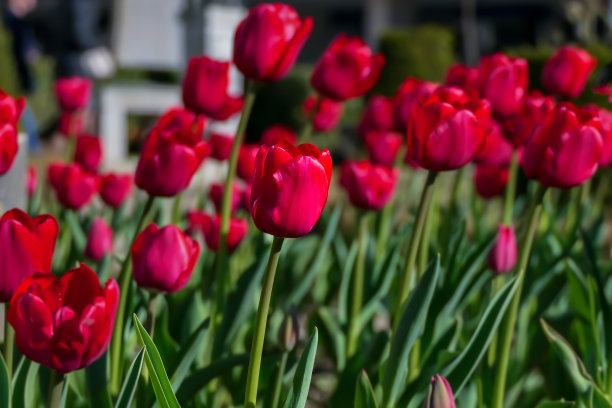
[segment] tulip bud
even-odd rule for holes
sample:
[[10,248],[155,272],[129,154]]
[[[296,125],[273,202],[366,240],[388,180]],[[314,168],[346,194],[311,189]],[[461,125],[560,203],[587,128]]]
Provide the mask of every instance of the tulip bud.
[[393,119],[395,130],[401,133],[405,133],[407,129],[407,126],[412,114],[413,104],[422,96],[429,96],[438,86],[438,84],[431,82],[424,81],[414,78],[407,78],[400,86],[393,97]]
[[18,152],[19,147],[17,137],[17,132],[14,124],[8,122],[6,123],[0,123],[0,176],[1,176],[8,172],[10,169]]
[[103,156],[103,150],[101,140],[99,137],[92,135],[81,135],[77,137],[76,142],[74,161],[80,165],[85,170],[91,173],[97,173],[98,169],[102,162]]
[[248,145],[243,145],[240,147],[237,166],[237,174],[243,181],[250,182],[253,176],[254,169],[255,163],[255,159],[259,150],[259,145],[250,144]]
[[79,165],[75,163],[67,165],[61,162],[54,162],[48,166],[48,178],[59,202],[64,206],[71,209],[79,209],[88,204],[99,190],[99,176],[91,174],[83,170]]
[[402,144],[403,138],[399,133],[388,131],[368,131],[365,135],[365,143],[372,163],[389,166],[393,166],[400,148]]
[[480,76],[480,93],[481,97],[487,99],[491,105],[491,110],[495,115],[504,117],[520,113],[522,105],[522,101],[526,93],[529,81],[527,60],[520,58],[510,57],[502,53],[496,53],[489,56],[483,57],[480,62],[479,68]]
[[283,125],[274,125],[269,127],[262,133],[261,138],[261,144],[265,145],[270,146],[280,143],[281,141],[285,141],[294,145],[297,141],[297,135],[293,128]]
[[26,103],[25,98],[21,97],[17,98],[12,97],[0,89],[0,123],[5,123],[7,122],[11,123],[16,124],[20,117],[25,107]]
[[[222,204],[223,196],[225,185],[216,183],[211,185],[209,192],[209,198],[213,203],[216,210],[219,214],[222,210]],[[235,184],[233,184],[231,202],[231,212],[233,213],[239,209],[243,203],[243,193],[241,189]]]
[[[192,211],[188,213],[188,217],[191,231],[197,230],[201,230],[208,248],[215,252],[218,251],[220,240],[220,232],[221,218],[220,213],[214,216],[204,212]],[[246,235],[248,228],[248,221],[242,218],[231,217],[229,231],[226,240],[228,252],[232,254]]]
[[388,203],[392,196],[398,177],[399,171],[391,167],[373,164],[367,161],[353,161],[343,163],[340,183],[348,192],[351,203],[358,208],[380,210]]
[[452,390],[447,380],[442,376],[436,373],[436,376],[431,378],[431,381],[429,389],[423,408],[454,408],[456,407]]
[[58,123],[58,131],[66,137],[72,137],[76,135],[81,134],[85,125],[85,121],[84,117],[81,113],[75,112],[61,112]]
[[597,65],[597,60],[590,55],[586,50],[576,47],[566,45],[562,47],[552,56],[548,60],[545,64],[542,71],[542,82],[545,88],[552,93],[565,98],[574,98],[580,95],[583,91],[590,75]]
[[73,112],[85,108],[89,102],[91,96],[92,84],[90,79],[78,77],[71,77],[69,78],[61,78],[56,81],[54,87],[54,91],[59,104],[62,111],[67,112]]
[[373,95],[368,101],[366,106],[362,114],[358,128],[359,133],[363,137],[370,131],[389,131],[393,130],[393,110],[394,108],[392,100],[382,95]]
[[29,166],[28,167],[28,171],[26,176],[26,180],[27,192],[29,197],[32,197],[36,191],[38,183],[38,174],[36,166],[32,165],[31,165]]
[[[312,119],[312,124],[315,131],[320,132],[327,132],[333,130],[338,124],[342,115],[343,107],[343,103],[324,97],[320,97],[322,98],[317,109],[317,110]],[[306,98],[303,104],[303,110],[306,116],[309,116],[316,105],[318,97],[316,96],[311,96]]]
[[211,133],[209,140],[210,152],[210,156],[215,159],[219,161],[223,161],[227,160],[230,156],[233,142],[234,138],[232,136],[216,133]]
[[85,252],[85,255],[96,261],[100,261],[107,253],[111,253],[113,248],[113,231],[102,218],[97,217],[93,221],[89,230]]
[[284,351],[288,352],[292,351],[295,346],[296,345],[300,335],[300,328],[296,313],[293,306],[290,311],[286,314],[279,328],[278,334],[277,336],[279,345]]
[[124,174],[108,173],[101,178],[100,189],[100,195],[103,201],[108,205],[112,207],[118,207],[128,198],[131,193],[133,185],[133,178],[131,174]]
[[496,240],[488,255],[488,265],[494,272],[499,274],[509,272],[515,265],[517,258],[517,246],[516,239],[513,227],[500,224],[498,227],[498,232]]

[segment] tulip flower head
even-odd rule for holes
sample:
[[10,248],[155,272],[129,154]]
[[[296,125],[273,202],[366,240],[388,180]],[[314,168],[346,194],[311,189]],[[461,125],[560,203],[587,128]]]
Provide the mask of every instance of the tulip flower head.
[[261,138],[261,144],[265,145],[270,146],[280,143],[281,141],[285,141],[294,145],[297,141],[297,135],[295,131],[291,127],[283,125],[274,125],[269,127],[262,133]]
[[479,99],[480,95],[478,87],[479,76],[479,72],[478,68],[468,66],[461,64],[454,64],[448,69],[444,83],[448,86],[454,86],[460,88],[472,99]]
[[90,79],[74,76],[76,77],[65,78],[61,78],[56,81],[54,87],[55,95],[62,111],[71,113],[85,108],[88,104],[91,98],[92,84]]
[[1,176],[8,172],[12,166],[13,163],[18,152],[19,144],[18,146],[17,131],[15,125],[9,122],[0,123],[0,176]]
[[86,135],[84,134],[77,137],[76,142],[74,161],[80,165],[85,170],[92,173],[97,173],[103,159],[103,149],[101,140],[98,136],[92,135]]
[[35,165],[29,165],[26,177],[26,182],[27,192],[29,197],[32,197],[36,191],[38,184],[38,171]]
[[393,166],[400,148],[402,144],[403,138],[399,133],[388,131],[368,131],[365,136],[365,143],[372,163],[388,166]]
[[436,373],[436,376],[432,377],[429,389],[423,408],[456,408],[456,407],[452,390],[447,380],[442,376]]
[[[217,212],[221,212],[224,188],[225,188],[224,184],[215,183],[210,186],[209,193],[209,197],[211,201],[212,201]],[[231,212],[233,213],[241,207],[243,203],[243,191],[239,188],[237,184],[234,184],[232,188],[231,207]]]
[[516,148],[523,146],[538,130],[547,119],[550,113],[555,107],[555,101],[553,97],[544,95],[537,91],[532,91],[527,94],[523,100],[521,112],[519,114],[503,118],[501,119],[502,127],[502,133],[513,145]]
[[562,47],[552,56],[548,60],[544,66],[542,72],[542,82],[545,88],[552,93],[565,98],[574,98],[580,95],[583,91],[590,75],[597,65],[597,60],[590,55],[587,51],[581,48],[566,45]]
[[496,240],[488,255],[488,267],[498,274],[510,272],[516,263],[517,257],[517,246],[514,228],[511,226],[506,226],[501,223],[498,227],[498,232]]
[[474,178],[476,191],[482,198],[492,198],[500,195],[504,192],[509,179],[509,166],[504,164],[500,165],[498,164],[478,164],[475,169]]
[[100,181],[99,177],[82,169],[77,163],[67,164],[60,162],[54,162],[48,166],[48,178],[58,200],[64,207],[77,210],[89,204],[99,189]]
[[318,102],[318,96],[309,96],[304,101],[302,106],[306,117],[311,117],[313,109],[318,108],[312,117],[312,124],[315,131],[320,132],[327,132],[333,130],[338,124],[341,118],[343,110],[343,105],[342,103],[322,96],[320,102]]
[[373,95],[368,101],[359,123],[358,130],[360,134],[363,138],[368,131],[389,131],[393,130],[393,114],[394,106],[392,100],[382,95]]
[[[217,252],[219,247],[221,218],[220,214],[212,215],[205,212],[191,211],[188,215],[191,230],[200,230],[204,237],[206,244],[212,251]],[[231,217],[229,232],[227,236],[227,249],[230,254],[235,250],[245,237],[248,230],[248,221],[243,218]]]
[[402,133],[406,132],[408,123],[412,114],[413,104],[422,96],[428,96],[438,88],[438,84],[421,80],[414,78],[408,78],[400,85],[393,98],[393,121],[395,130]]
[[599,166],[604,167],[608,166],[612,164],[612,111],[606,109],[592,104],[588,104],[583,108],[594,116],[599,118],[601,122],[601,133],[603,144],[602,153],[599,162]]
[[254,170],[255,162],[256,157],[259,150],[260,146],[255,144],[245,144],[240,147],[238,158],[237,169],[237,175],[243,180],[249,183],[252,179]]
[[374,164],[368,161],[354,161],[343,163],[340,182],[347,192],[351,203],[358,208],[380,210],[387,204],[392,197],[399,173],[396,168]]
[[206,125],[206,117],[180,107],[173,107],[168,110],[160,117],[158,119],[154,127],[159,131],[168,131],[181,130],[190,131],[198,135],[202,134]]
[[100,195],[103,201],[108,205],[115,208],[119,207],[131,194],[133,186],[133,178],[131,174],[127,174],[107,173],[101,177],[100,188]]
[[17,98],[12,97],[0,89],[0,123],[11,123],[16,125],[22,113],[25,108],[26,104],[25,98],[21,97]]
[[213,132],[210,135],[208,143],[210,147],[210,157],[215,159],[219,161],[225,161],[230,157],[232,145],[234,140],[233,136]]
[[522,100],[526,94],[529,82],[528,73],[528,65],[526,60],[522,58],[517,58],[508,56],[502,53],[496,53],[482,58],[478,68],[480,77],[479,81],[480,97],[488,100],[491,105],[491,110],[494,115],[501,117],[509,116],[520,113],[522,106]]
[[93,221],[89,229],[85,251],[85,255],[96,261],[100,261],[107,253],[111,253],[113,248],[113,231],[103,219],[97,216]]

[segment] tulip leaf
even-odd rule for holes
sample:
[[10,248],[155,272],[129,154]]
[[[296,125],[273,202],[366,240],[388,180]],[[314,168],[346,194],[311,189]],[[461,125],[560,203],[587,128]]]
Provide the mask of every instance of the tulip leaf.
[[363,369],[358,379],[355,396],[355,401],[354,408],[378,408],[372,386],[366,372]]
[[336,368],[337,372],[341,372],[344,368],[346,363],[346,337],[340,326],[340,325],[330,309],[325,307],[321,307],[317,309],[317,313],[322,329],[322,335],[324,339],[326,331],[331,341],[336,359]]
[[475,331],[466,347],[461,353],[444,371],[444,375],[453,388],[455,394],[458,394],[468,381],[487,351],[490,344],[511,302],[520,282],[515,278],[507,283],[497,294],[490,303],[484,313]]
[[563,408],[575,406],[575,402],[565,401],[547,401],[549,402],[544,402],[537,405],[536,408]]
[[383,392],[383,407],[389,407],[394,406],[406,384],[406,379],[408,372],[408,360],[410,351],[417,340],[423,334],[429,308],[433,297],[440,273],[440,258],[439,256],[431,262],[427,270],[421,278],[411,295],[403,306],[403,311],[392,339],[390,353],[383,376],[382,386]]
[[190,337],[185,345],[181,347],[181,352],[178,365],[172,374],[171,381],[174,392],[179,388],[182,382],[187,375],[189,370],[201,349],[202,342],[204,341],[209,325],[210,319],[207,318],[195,331]]
[[25,408],[34,406],[33,398],[36,394],[35,387],[39,366],[39,365],[24,357],[18,366],[13,376],[12,383],[12,387],[13,391],[12,396],[12,407],[17,408]]
[[103,355],[90,365],[85,368],[87,388],[90,398],[92,408],[111,408],[112,404],[110,394],[108,388],[107,363],[108,356],[106,351]]
[[0,408],[10,408],[10,400],[11,392],[10,381],[7,367],[4,359],[0,354]]
[[133,318],[139,342],[145,349],[145,362],[150,375],[151,383],[154,389],[155,394],[160,407],[165,408],[165,407],[174,408],[180,407],[171,385],[170,381],[166,372],[160,355],[153,341],[142,325],[135,313]]
[[318,331],[316,326],[314,332],[306,346],[301,356],[296,369],[293,380],[293,384],[282,408],[304,408],[306,404],[312,376],[318,341]]
[[145,352],[145,348],[142,348],[134,359],[123,382],[119,395],[115,404],[115,408],[129,408],[136,390],[141,371]]
[[71,233],[71,236],[79,253],[83,253],[85,249],[87,242],[87,237],[81,226],[81,224],[77,218],[76,213],[70,209],[65,212],[65,218]]
[[339,259],[339,263],[344,265],[342,272],[338,298],[338,313],[340,321],[344,324],[347,321],[348,311],[349,293],[351,277],[358,251],[358,243],[356,239],[351,245],[346,259]]

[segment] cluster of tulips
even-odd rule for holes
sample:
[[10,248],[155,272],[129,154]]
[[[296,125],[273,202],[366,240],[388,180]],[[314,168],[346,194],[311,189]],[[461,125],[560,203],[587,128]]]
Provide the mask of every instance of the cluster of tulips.
[[[198,57],[190,59],[182,85],[183,107],[171,107],[147,133],[134,174],[104,172],[102,139],[84,132],[92,83],[77,77],[58,80],[54,88],[61,111],[58,131],[67,137],[67,160],[49,164],[46,183],[39,183],[35,166],[27,173],[28,210],[11,209],[0,218],[0,300],[6,307],[3,357],[0,361],[0,406],[134,406],[186,406],[305,407],[308,399],[323,406],[452,408],[458,406],[500,408],[514,406],[563,407],[571,405],[612,408],[612,324],[604,274],[595,248],[601,219],[585,230],[586,210],[601,211],[601,205],[588,204],[591,179],[598,169],[612,165],[612,112],[594,105],[578,107],[570,101],[583,93],[598,62],[584,49],[565,45],[552,55],[543,68],[542,82],[549,95],[529,88],[527,60],[498,53],[482,58],[478,66],[452,65],[443,84],[408,77],[391,97],[370,94],[354,133],[355,143],[363,145],[368,158],[343,161],[335,181],[331,152],[310,143],[313,132],[326,133],[339,125],[345,101],[366,96],[375,86],[386,61],[360,38],[343,35],[336,37],[315,65],[309,80],[315,93],[303,101],[304,126],[298,131],[280,124],[267,128],[257,144],[244,144],[245,131],[259,88],[287,76],[314,27],[312,18],[301,18],[292,7],[280,3],[255,5],[235,31],[233,64],[245,77],[245,95],[228,94],[230,62]],[[529,343],[539,341],[532,327],[549,308],[566,310],[577,303],[572,332],[589,354],[583,357],[543,319],[540,325],[567,373],[558,390],[549,383],[547,367],[559,378],[559,365],[527,364]],[[0,176],[8,172],[17,153],[17,122],[26,102],[0,92]],[[463,168],[474,163],[474,188],[496,219],[497,231],[487,232],[482,200],[472,197],[474,226],[468,231],[458,192]],[[192,180],[206,159],[228,163],[224,182],[207,181],[207,195]],[[341,185],[356,211],[324,210],[333,183]],[[447,211],[440,211],[441,173],[455,171]],[[223,121],[240,114],[235,136],[209,131],[210,121]],[[424,183],[418,202],[405,191],[396,191],[401,174],[411,174],[410,184]],[[557,226],[554,200],[567,212],[561,226]],[[196,202],[187,205],[180,199],[187,188],[195,192]],[[503,195],[503,211],[493,212],[490,199]],[[517,187],[523,173],[531,180],[518,197]],[[312,335],[302,348],[300,334],[307,325]],[[539,240],[547,243],[532,260],[529,256]],[[340,220],[354,217],[343,235]],[[571,269],[569,289],[565,289],[565,272]],[[518,246],[514,223],[523,235]],[[535,239],[543,228],[547,239]],[[575,194],[562,191],[580,186]]]

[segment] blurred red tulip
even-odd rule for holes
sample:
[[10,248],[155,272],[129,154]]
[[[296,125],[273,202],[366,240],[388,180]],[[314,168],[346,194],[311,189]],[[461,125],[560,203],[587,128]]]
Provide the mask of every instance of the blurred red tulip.
[[157,121],[154,127],[160,132],[180,130],[190,131],[200,136],[203,132],[206,125],[206,118],[193,112],[180,107],[173,107],[166,111]]
[[[220,230],[221,218],[220,214],[212,215],[205,212],[192,211],[187,214],[192,230],[199,229],[203,234],[207,247],[215,252],[218,251],[220,239]],[[227,238],[227,248],[230,254],[235,250],[246,235],[248,228],[248,223],[246,219],[241,218],[231,217],[229,232]]]
[[450,86],[454,86],[460,88],[472,99],[479,99],[480,96],[478,86],[479,76],[479,72],[478,68],[465,66],[467,65],[457,63],[451,66],[447,72],[445,80],[445,85]]
[[64,112],[60,114],[58,122],[58,131],[66,137],[73,137],[82,133],[84,126],[85,119],[81,113],[75,112]]
[[393,194],[399,173],[397,169],[387,166],[374,164],[368,161],[352,161],[342,163],[342,169],[340,183],[348,193],[351,203],[358,208],[380,210],[388,203]]
[[224,161],[229,159],[231,152],[233,141],[234,140],[233,136],[213,132],[210,136],[208,143],[210,147],[210,157],[211,157],[219,161]]
[[0,89],[0,123],[8,122],[16,125],[26,105],[26,101],[24,97],[14,98],[6,93]]
[[133,178],[131,174],[126,174],[108,173],[102,176],[100,186],[100,195],[103,201],[108,205],[115,208],[120,206],[130,195],[132,191],[133,182]]
[[418,100],[421,95],[428,96],[438,87],[438,84],[421,80],[414,78],[408,78],[400,85],[393,98],[393,102],[394,108],[393,119],[395,130],[404,133],[406,132],[408,123],[412,114],[413,104]]
[[[341,118],[343,110],[343,103],[328,98],[322,97],[315,114],[312,120],[312,124],[315,131],[320,132],[327,132],[333,130],[338,124]],[[317,103],[319,97],[313,95],[306,98],[302,106],[306,117],[310,117],[311,114]]]
[[513,227],[500,224],[498,227],[498,232],[496,240],[488,255],[488,267],[498,274],[510,272],[515,265],[517,258],[517,246],[515,234]]
[[392,100],[382,95],[373,95],[368,101],[366,106],[363,112],[359,123],[358,130],[361,136],[364,137],[368,131],[389,131],[393,130],[393,114],[394,106]]
[[254,169],[255,163],[255,159],[259,150],[260,145],[251,144],[246,145],[241,145],[239,153],[237,167],[237,175],[246,182],[250,182],[253,176]]
[[593,104],[589,104],[584,107],[593,117],[599,117],[601,124],[601,133],[603,145],[602,153],[599,162],[599,166],[606,167],[612,164],[612,112],[606,109]]
[[509,165],[511,160],[514,149],[512,145],[502,134],[502,127],[495,121],[491,119],[491,131],[485,138],[483,148],[475,157],[474,162],[478,164],[497,165]]
[[590,55],[587,51],[581,48],[566,45],[562,47],[552,56],[548,59],[543,68],[542,73],[542,83],[547,90],[556,95],[566,98],[574,98],[580,95],[583,91],[590,75],[597,65],[597,60]]
[[97,173],[103,159],[103,149],[101,140],[98,136],[92,135],[81,135],[77,137],[74,160],[77,163],[85,170],[92,173]]
[[85,108],[88,104],[90,100],[92,88],[92,84],[91,79],[79,77],[72,77],[68,78],[61,78],[55,81],[54,90],[58,102],[62,111],[67,112],[73,112]]
[[476,166],[474,175],[476,192],[482,197],[487,198],[492,198],[502,194],[505,189],[509,179],[509,167],[506,165],[496,165],[480,164]]
[[71,164],[67,164],[60,162],[54,162],[49,165],[48,170],[48,178],[59,202],[65,207],[76,210],[88,204],[99,190],[100,179],[97,175],[89,173],[84,170],[76,163]]
[[[223,193],[225,188],[224,184],[215,183],[210,186],[209,195],[210,200],[212,201],[217,212],[221,213],[221,209],[223,197]],[[238,184],[233,184],[231,202],[231,214],[238,210],[243,203],[243,193],[241,189],[236,185]]]
[[393,166],[400,148],[402,144],[403,138],[401,134],[389,131],[368,131],[365,136],[365,142],[370,158],[373,163],[389,166]]
[[270,146],[280,143],[281,141],[285,141],[294,145],[297,141],[297,135],[295,131],[291,127],[279,124],[268,127],[261,135],[261,144],[265,145]]
[[14,124],[7,122],[3,123],[0,123],[0,176],[1,176],[8,172],[12,166],[14,160],[17,155],[19,148],[16,128]]
[[555,106],[555,101],[553,97],[543,95],[538,91],[530,91],[523,100],[522,106],[522,110],[519,114],[508,117],[502,119],[503,128],[502,133],[516,148],[523,146],[526,141],[531,138],[543,123],[547,120],[548,116]]
[[96,216],[91,225],[88,234],[87,242],[85,250],[85,255],[94,260],[99,261],[108,253],[112,253],[113,245],[113,231],[102,218]]
[[32,197],[36,191],[38,183],[38,172],[36,166],[32,165],[31,165],[29,166],[28,167],[28,171],[26,177],[26,182],[27,192],[29,197]]
[[491,110],[494,115],[504,117],[520,113],[522,106],[522,101],[527,91],[529,81],[528,72],[528,65],[526,60],[522,58],[511,57],[501,53],[497,53],[483,57],[480,62],[478,69],[479,69],[480,97],[488,100],[491,105]]

